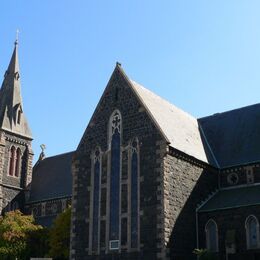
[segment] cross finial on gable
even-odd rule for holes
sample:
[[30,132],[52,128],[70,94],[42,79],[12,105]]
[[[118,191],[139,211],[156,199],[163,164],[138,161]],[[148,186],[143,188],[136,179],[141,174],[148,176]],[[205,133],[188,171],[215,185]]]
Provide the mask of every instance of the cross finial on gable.
[[15,45],[19,44],[18,43],[19,33],[20,33],[18,29],[16,31],[16,36]]

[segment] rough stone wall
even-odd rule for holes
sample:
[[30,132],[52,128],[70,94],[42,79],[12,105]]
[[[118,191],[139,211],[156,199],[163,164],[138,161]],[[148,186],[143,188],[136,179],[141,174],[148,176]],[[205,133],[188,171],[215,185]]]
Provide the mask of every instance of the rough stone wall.
[[199,248],[206,248],[206,241],[205,226],[209,219],[213,219],[216,223],[218,228],[218,238],[219,250],[219,259],[224,260],[226,251],[225,246],[226,235],[229,230],[235,230],[235,236],[236,254],[230,256],[229,259],[260,259],[258,258],[254,258],[254,254],[258,253],[260,257],[260,249],[254,250],[247,250],[245,222],[247,217],[251,215],[255,215],[260,222],[260,209],[259,205],[255,205],[257,206],[252,206],[223,210],[208,212],[199,213]]
[[[21,210],[23,210],[25,201],[24,195],[24,191],[31,179],[32,169],[33,154],[31,148],[31,140],[14,134],[3,131],[1,131],[0,136],[1,136],[0,143],[0,174],[1,172],[0,182],[2,198],[1,202],[2,206],[0,210],[8,210],[12,209],[13,202],[10,201],[14,200],[17,201]],[[9,176],[9,168],[10,150],[12,146],[19,147],[22,155],[20,169],[20,173],[18,177],[13,176]]]
[[4,169],[5,155],[5,135],[3,131],[0,131],[0,212],[2,212],[3,206],[3,192],[2,181],[2,177],[4,173]]
[[177,156],[178,152],[175,156],[168,154],[164,157],[164,191],[164,241],[167,255],[174,259],[193,259],[192,251],[196,248],[196,210],[197,206],[202,200],[206,199],[208,195],[218,187],[218,172],[210,168],[200,165],[195,162],[185,160],[185,157],[181,158]]
[[[73,180],[72,215],[71,244],[71,259],[103,259],[106,255],[106,259],[138,259],[157,259],[157,221],[161,216],[158,212],[158,206],[161,202],[157,197],[157,192],[158,188],[161,184],[161,174],[162,156],[160,152],[162,139],[160,134],[145,110],[129,87],[127,81],[117,69],[110,80],[108,87],[104,93],[92,118],[77,150],[72,164]],[[99,256],[90,256],[89,247],[89,235],[91,224],[91,210],[89,210],[91,203],[90,199],[91,185],[91,152],[99,145],[102,152],[106,152],[108,148],[108,124],[110,116],[116,108],[122,113],[122,146],[124,150],[128,145],[130,140],[137,137],[140,145],[140,251],[130,253],[127,248],[121,251],[121,255],[118,253],[112,256],[109,252],[102,251]],[[102,188],[106,188],[106,177],[102,177]],[[102,217],[102,221],[107,221],[107,217]],[[106,167],[102,166],[104,172]],[[123,162],[122,167],[125,167]]]

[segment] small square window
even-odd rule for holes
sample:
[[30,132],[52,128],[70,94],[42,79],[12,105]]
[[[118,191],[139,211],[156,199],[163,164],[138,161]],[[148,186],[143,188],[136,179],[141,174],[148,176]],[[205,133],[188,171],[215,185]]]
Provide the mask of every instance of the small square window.
[[112,250],[118,250],[119,248],[119,240],[112,240],[110,241],[109,242],[109,249]]

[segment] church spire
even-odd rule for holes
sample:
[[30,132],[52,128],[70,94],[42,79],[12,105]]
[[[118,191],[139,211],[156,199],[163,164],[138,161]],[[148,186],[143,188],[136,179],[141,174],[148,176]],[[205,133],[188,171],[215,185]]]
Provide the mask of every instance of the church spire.
[[29,128],[28,124],[23,112],[23,107],[21,93],[20,71],[19,67],[18,54],[18,38],[17,36],[14,46],[14,50],[7,70],[5,73],[4,78],[0,92],[0,128],[25,136],[31,137],[31,132]]
[[8,78],[6,83],[8,84],[12,91],[12,102],[13,107],[20,105],[22,109],[21,87],[20,80],[20,73],[18,57],[18,39],[16,39],[15,44],[14,50],[12,55],[10,63],[6,72],[8,74],[4,77]]

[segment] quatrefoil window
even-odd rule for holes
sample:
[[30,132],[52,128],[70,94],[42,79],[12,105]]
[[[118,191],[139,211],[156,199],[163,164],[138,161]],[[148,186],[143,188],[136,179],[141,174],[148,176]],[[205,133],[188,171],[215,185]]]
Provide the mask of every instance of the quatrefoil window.
[[236,173],[232,173],[228,175],[227,180],[229,184],[234,185],[238,183],[239,178],[237,174]]

